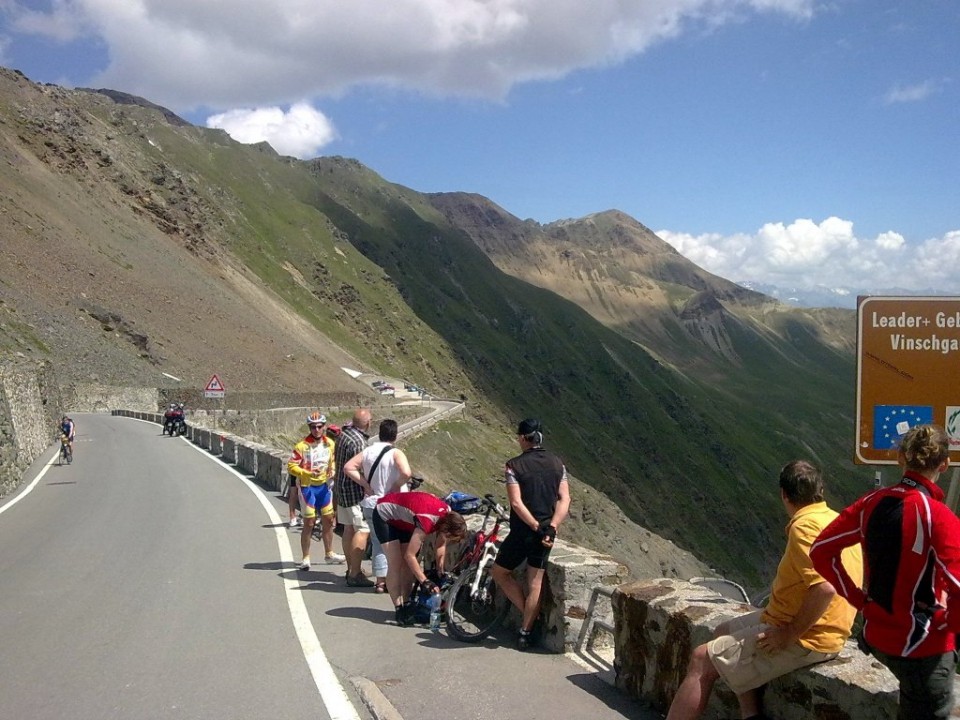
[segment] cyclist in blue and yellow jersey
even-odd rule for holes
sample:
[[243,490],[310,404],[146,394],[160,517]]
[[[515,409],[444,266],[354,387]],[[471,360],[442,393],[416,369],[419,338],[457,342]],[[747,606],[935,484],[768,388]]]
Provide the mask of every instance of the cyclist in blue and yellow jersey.
[[61,419],[59,428],[62,435],[66,437],[67,441],[67,446],[72,457],[73,454],[73,444],[75,436],[75,425],[71,418],[66,415],[64,415]]
[[326,433],[326,417],[318,412],[313,412],[306,418],[310,433],[295,445],[288,467],[289,474],[295,477],[303,516],[303,527],[301,533],[301,545],[303,559],[298,568],[302,570],[310,570],[310,548],[313,529],[319,512],[321,516],[321,534],[325,552],[326,564],[341,564],[345,562],[344,556],[334,553],[333,546],[335,511],[330,483],[335,476],[334,442]]

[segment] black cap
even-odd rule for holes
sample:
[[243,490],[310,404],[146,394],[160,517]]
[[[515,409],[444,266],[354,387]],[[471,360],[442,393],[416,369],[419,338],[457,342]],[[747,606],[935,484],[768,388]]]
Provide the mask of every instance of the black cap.
[[517,432],[518,435],[526,436],[538,431],[542,432],[542,425],[540,421],[536,419],[528,418],[521,421],[519,424]]

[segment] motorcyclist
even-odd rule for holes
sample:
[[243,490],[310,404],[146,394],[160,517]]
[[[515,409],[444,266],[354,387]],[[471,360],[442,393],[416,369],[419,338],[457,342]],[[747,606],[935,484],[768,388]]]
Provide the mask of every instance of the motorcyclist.
[[171,431],[177,409],[176,403],[171,402],[165,412],[164,417],[163,432],[166,433]]
[[184,403],[180,402],[171,402],[164,414],[164,431],[172,435],[175,428],[179,423],[185,423],[185,418]]

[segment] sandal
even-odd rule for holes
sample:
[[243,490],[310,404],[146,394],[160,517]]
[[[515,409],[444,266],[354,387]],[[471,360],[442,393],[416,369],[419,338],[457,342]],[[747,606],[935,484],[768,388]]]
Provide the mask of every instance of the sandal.
[[376,593],[387,593],[386,583],[384,582],[375,582],[374,589]]

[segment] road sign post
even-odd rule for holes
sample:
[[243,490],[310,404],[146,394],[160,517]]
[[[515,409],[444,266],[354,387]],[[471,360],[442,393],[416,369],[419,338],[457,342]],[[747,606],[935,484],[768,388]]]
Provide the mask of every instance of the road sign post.
[[[215,398],[220,399],[221,411],[225,413],[224,407],[225,405],[225,387],[217,374],[213,374],[204,388],[204,397],[208,399]],[[217,419],[216,408],[214,408],[213,415],[213,421],[214,431],[217,427]]]
[[912,297],[868,296],[858,298],[857,323],[857,407],[855,461],[859,464],[896,464],[899,440],[906,431],[919,424],[933,423],[944,427],[950,437],[950,462],[960,462],[960,297]]
[[225,398],[225,387],[217,374],[213,374],[204,389],[204,394],[205,398]]

